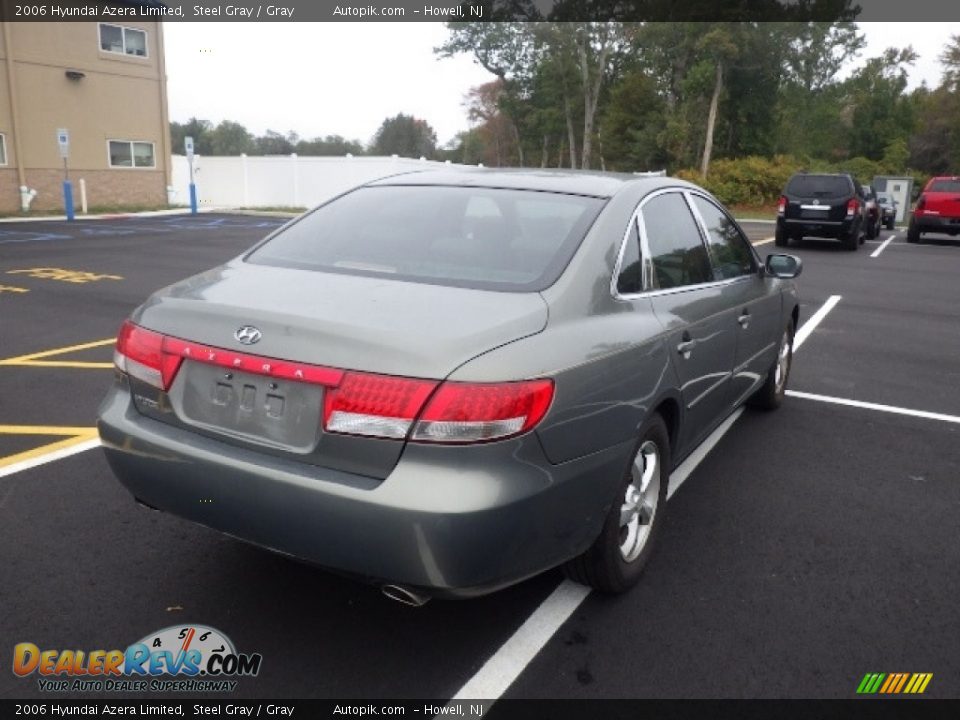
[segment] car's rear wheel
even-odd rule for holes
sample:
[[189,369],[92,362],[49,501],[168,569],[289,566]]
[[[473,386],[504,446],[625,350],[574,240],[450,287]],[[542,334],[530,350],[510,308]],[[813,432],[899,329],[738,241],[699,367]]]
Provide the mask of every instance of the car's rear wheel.
[[860,244],[859,235],[859,229],[853,228],[849,231],[840,235],[841,244],[843,248],[850,251],[854,251],[858,250]]
[[790,238],[785,229],[779,227],[776,228],[774,237],[775,245],[779,247],[785,247],[789,245]]
[[670,443],[666,425],[660,414],[654,414],[641,428],[640,437],[631,462],[599,536],[588,550],[565,565],[564,570],[569,578],[605,593],[618,593],[626,591],[638,581],[651,553],[662,526],[670,471]]
[[887,220],[885,224],[886,229],[891,230],[895,229],[894,228],[894,219],[890,218],[892,219]]
[[763,384],[747,402],[751,406],[766,410],[773,410],[780,407],[784,399],[792,363],[793,343],[795,330],[792,318],[787,324],[781,337],[775,361],[767,375]]
[[912,221],[908,227],[906,239],[908,243],[919,243],[921,234],[918,226]]

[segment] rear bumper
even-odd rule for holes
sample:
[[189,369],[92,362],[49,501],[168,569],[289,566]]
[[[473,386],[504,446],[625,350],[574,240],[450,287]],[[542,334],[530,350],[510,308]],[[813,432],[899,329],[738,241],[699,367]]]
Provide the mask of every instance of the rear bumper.
[[778,217],[776,225],[790,235],[806,235],[818,237],[839,238],[849,234],[854,227],[855,220],[847,219],[840,221],[814,220],[807,219]]
[[631,453],[631,442],[559,465],[549,464],[534,433],[500,443],[455,447],[408,444],[392,473],[382,481],[279,458],[216,441],[144,416],[133,407],[125,382],[115,384],[101,406],[98,427],[108,462],[121,483],[142,503],[253,543],[376,583],[394,583],[416,587],[435,595],[466,596],[482,594],[530,577],[583,552],[599,533]]
[[912,221],[919,229],[922,232],[938,232],[952,234],[956,234],[960,233],[960,218],[930,215],[915,216]]

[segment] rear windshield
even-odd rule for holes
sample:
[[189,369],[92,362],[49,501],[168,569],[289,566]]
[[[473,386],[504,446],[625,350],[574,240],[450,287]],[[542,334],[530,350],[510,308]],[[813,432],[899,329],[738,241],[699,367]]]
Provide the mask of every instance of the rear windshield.
[[380,186],[359,188],[317,209],[255,249],[245,260],[252,263],[336,273],[380,277],[442,285],[506,291],[540,291],[557,280],[604,204],[604,199],[535,191],[439,186]]
[[939,179],[932,182],[927,192],[937,192],[960,193],[960,180],[954,179]]
[[834,197],[852,194],[852,187],[849,179],[841,176],[817,175],[798,175],[790,179],[786,188],[787,194],[811,197]]

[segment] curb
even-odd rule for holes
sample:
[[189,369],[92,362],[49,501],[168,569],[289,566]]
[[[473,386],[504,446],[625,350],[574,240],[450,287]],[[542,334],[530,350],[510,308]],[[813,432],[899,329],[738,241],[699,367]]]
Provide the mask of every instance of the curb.
[[[189,208],[173,208],[175,209],[124,213],[115,213],[92,215],[75,215],[75,221],[99,221],[185,215],[191,214]],[[207,207],[198,209],[198,214],[212,213],[287,218],[293,218],[298,216],[302,213],[293,212],[241,210],[225,207]],[[55,222],[68,220],[65,215],[50,215],[46,216],[12,217],[0,218],[0,223]]]
[[[189,214],[190,208],[173,208],[175,209],[124,213],[115,213],[91,215],[76,215],[74,220],[109,220],[145,217],[170,216]],[[66,215],[50,215],[48,216],[20,216],[0,218],[0,224],[5,223],[67,221]],[[204,208],[198,212],[211,212],[217,210]]]

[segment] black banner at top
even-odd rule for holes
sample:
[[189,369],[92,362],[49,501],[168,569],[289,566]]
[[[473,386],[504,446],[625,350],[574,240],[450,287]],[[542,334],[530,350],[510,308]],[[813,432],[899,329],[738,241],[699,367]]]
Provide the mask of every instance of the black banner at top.
[[949,0],[745,0],[330,0],[278,0],[274,4],[253,0],[152,0],[99,2],[78,0],[0,0],[0,21],[114,21],[128,19],[186,22],[207,21],[262,22],[532,22],[555,21],[566,22],[601,21],[647,22],[674,21],[717,22],[722,21],[779,22],[853,20],[867,22],[939,22],[960,21],[960,3]]

